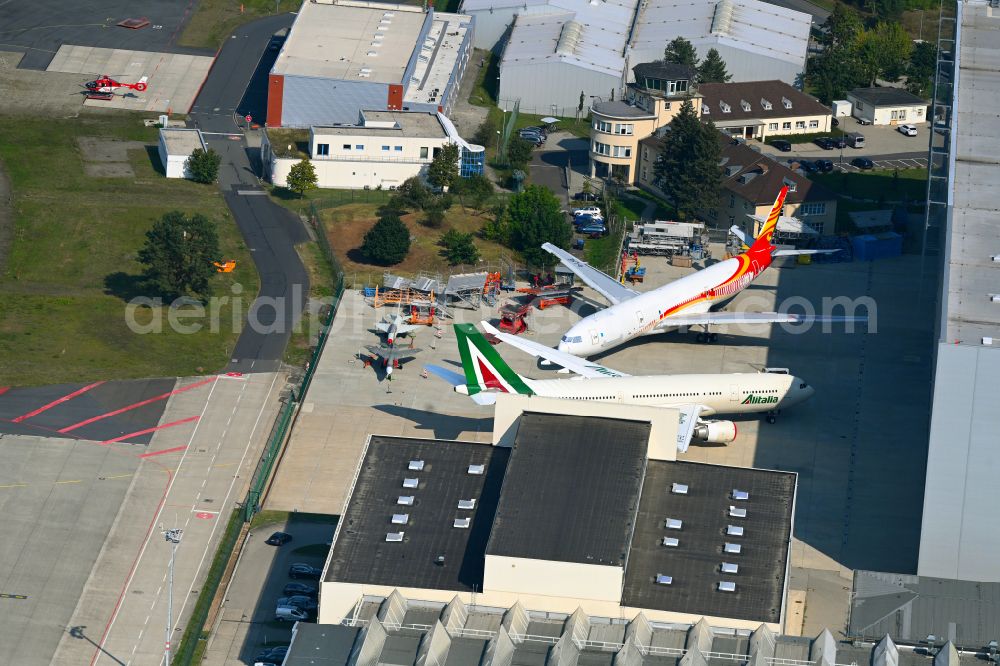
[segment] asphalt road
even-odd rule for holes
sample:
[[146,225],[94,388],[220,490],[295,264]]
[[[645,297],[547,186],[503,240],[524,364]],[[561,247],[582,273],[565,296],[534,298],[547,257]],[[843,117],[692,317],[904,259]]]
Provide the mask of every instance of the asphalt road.
[[[29,2],[0,2],[0,49],[25,52],[25,56],[18,67],[44,70],[60,47],[64,44],[135,50],[211,55],[211,51],[176,46],[176,41],[195,8],[198,0],[80,0],[73,2],[62,0],[33,0]],[[124,19],[146,17],[150,22],[150,26],[137,30],[120,27],[116,24]]]
[[248,320],[235,346],[228,371],[253,372],[272,371],[280,364],[294,325],[301,317],[309,291],[308,276],[294,246],[309,239],[305,228],[297,217],[265,196],[250,158],[250,151],[236,119],[246,114],[237,112],[238,107],[254,110],[266,108],[266,86],[258,85],[262,71],[264,78],[277,53],[266,50],[272,36],[279,29],[290,26],[294,18],[291,13],[262,19],[237,29],[220,52],[190,112],[190,124],[206,132],[209,145],[222,155],[219,184],[254,260],[261,282],[260,292],[248,314]]

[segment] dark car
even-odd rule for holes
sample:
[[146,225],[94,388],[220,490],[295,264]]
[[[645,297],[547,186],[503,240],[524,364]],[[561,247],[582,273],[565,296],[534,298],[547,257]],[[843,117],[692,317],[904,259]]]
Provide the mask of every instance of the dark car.
[[588,201],[595,202],[600,201],[600,195],[595,193],[581,191],[574,194],[573,199],[577,201]]
[[255,657],[255,662],[281,663],[287,654],[289,646],[285,645],[260,650]]
[[607,234],[607,228],[602,224],[595,223],[578,228],[578,232],[583,235],[586,235],[592,238],[595,238],[603,236]]
[[292,535],[279,531],[272,534],[266,541],[267,544],[275,546],[280,546],[289,542],[292,540]]
[[839,136],[830,138],[834,148],[842,149],[847,147],[847,139],[843,135]]
[[289,568],[289,577],[293,579],[308,579],[317,580],[322,576],[322,571],[319,569],[303,563],[294,563]]
[[832,172],[834,168],[834,163],[830,160],[821,159],[815,162],[815,166],[816,170],[820,172],[827,173]]
[[521,131],[528,131],[540,134],[543,138],[547,138],[548,134],[548,130],[546,128],[539,126],[530,126],[521,129]]
[[290,606],[295,607],[307,612],[315,612],[318,606],[317,601],[308,596],[302,595],[294,595],[296,596],[283,597],[279,598],[275,605],[280,606]]
[[824,150],[831,150],[834,148],[835,144],[831,137],[819,137],[814,140],[814,144],[815,144]]
[[872,160],[868,158],[864,157],[857,157],[852,160],[851,164],[861,170],[870,170],[874,168],[874,164]]
[[780,152],[788,152],[792,150],[792,145],[789,141],[777,139],[770,142],[770,145]]
[[575,217],[573,221],[574,226],[578,229],[582,227],[596,224],[603,225],[605,220],[601,216],[597,215],[584,214]]
[[295,582],[292,582],[285,585],[281,593],[286,596],[295,596],[297,595],[313,597],[317,596],[317,591],[316,587],[307,584]]
[[809,160],[798,160],[798,168],[808,173],[816,171],[816,164]]
[[839,121],[837,117],[832,117],[831,120],[831,126],[834,127],[839,127],[840,122]]

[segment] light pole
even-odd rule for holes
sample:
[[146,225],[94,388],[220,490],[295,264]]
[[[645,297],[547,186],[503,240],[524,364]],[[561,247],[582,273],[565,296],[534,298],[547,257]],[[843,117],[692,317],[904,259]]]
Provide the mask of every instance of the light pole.
[[174,568],[174,558],[177,546],[180,543],[183,531],[182,529],[172,529],[164,532],[164,536],[166,541],[171,544],[171,554],[169,566],[168,601],[165,641],[165,650],[164,654],[165,666],[170,666],[171,660],[172,611],[172,592]]

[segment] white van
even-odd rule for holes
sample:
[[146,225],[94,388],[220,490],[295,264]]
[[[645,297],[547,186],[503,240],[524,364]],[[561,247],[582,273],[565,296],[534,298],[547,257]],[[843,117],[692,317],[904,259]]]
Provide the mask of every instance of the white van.
[[308,619],[308,614],[302,609],[292,606],[277,606],[275,610],[275,621],[304,621]]

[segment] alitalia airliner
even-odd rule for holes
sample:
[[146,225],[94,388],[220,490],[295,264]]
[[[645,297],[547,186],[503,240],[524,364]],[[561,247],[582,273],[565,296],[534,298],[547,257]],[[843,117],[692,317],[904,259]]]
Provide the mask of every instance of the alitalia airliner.
[[699,336],[705,341],[714,340],[717,335],[708,331],[710,325],[777,323],[800,323],[826,321],[847,321],[853,317],[823,317],[773,312],[738,313],[709,311],[711,307],[729,299],[746,288],[771,264],[774,256],[826,253],[828,250],[778,250],[771,242],[788,190],[787,186],[782,188],[758,236],[746,253],[723,261],[645,293],[636,292],[567,252],[549,243],[541,247],[553,254],[587,284],[608,299],[610,306],[580,320],[562,336],[558,349],[578,357],[586,357],[611,349],[639,336],[660,333],[672,328],[686,326],[702,326],[706,331]]
[[779,369],[769,369],[756,373],[632,376],[523,338],[503,333],[484,322],[487,331],[501,340],[534,356],[543,358],[579,375],[575,378],[537,380],[521,376],[506,364],[499,354],[471,324],[454,324],[464,372],[460,374],[445,368],[429,365],[428,370],[452,384],[456,392],[468,395],[479,404],[493,404],[497,393],[514,393],[581,401],[592,401],[674,408],[679,411],[678,450],[685,451],[692,440],[707,443],[729,443],[737,437],[737,426],[733,421],[705,419],[720,414],[765,413],[772,424],[778,411],[807,399],[814,394],[814,389],[803,380]]

